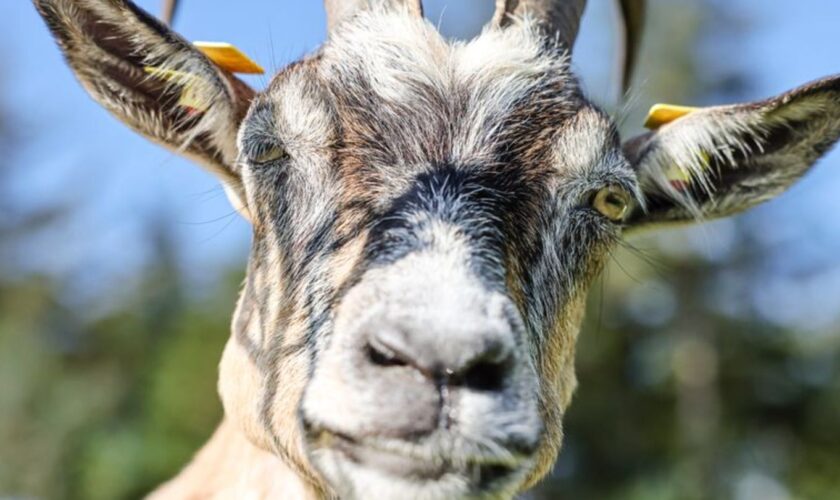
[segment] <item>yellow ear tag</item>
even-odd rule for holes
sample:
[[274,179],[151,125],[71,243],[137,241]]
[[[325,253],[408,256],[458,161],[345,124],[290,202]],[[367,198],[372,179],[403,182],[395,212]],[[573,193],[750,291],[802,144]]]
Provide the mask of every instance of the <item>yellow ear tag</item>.
[[153,76],[183,87],[178,105],[187,108],[188,112],[203,112],[210,108],[209,104],[206,100],[201,98],[196,91],[196,84],[201,83],[201,78],[186,72],[156,67],[146,66],[143,71]]
[[682,117],[700,109],[696,107],[680,106],[660,103],[651,107],[644,125],[646,129],[655,130]]
[[265,70],[236,47],[228,43],[220,42],[194,42],[194,46],[203,53],[215,64],[221,68],[232,73],[251,74],[263,74]]

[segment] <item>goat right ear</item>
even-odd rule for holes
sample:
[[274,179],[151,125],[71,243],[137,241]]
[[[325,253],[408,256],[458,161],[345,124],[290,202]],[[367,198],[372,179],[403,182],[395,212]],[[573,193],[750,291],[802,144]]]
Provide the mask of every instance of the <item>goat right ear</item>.
[[34,0],[35,5],[63,52],[66,60],[87,92],[113,115],[147,138],[196,161],[220,179],[234,207],[248,219],[248,213],[239,171],[236,165],[237,152],[236,137],[239,126],[249,107],[254,91],[244,83],[212,62],[198,49],[128,0]]
[[809,170],[814,163],[840,140],[840,74],[816,81],[763,101],[698,109],[675,119],[669,119],[654,131],[637,137],[624,144],[624,152],[637,172],[646,201],[645,206],[638,206],[629,214],[626,229],[631,230],[658,225],[682,224],[732,215],[772,198],[784,191]]

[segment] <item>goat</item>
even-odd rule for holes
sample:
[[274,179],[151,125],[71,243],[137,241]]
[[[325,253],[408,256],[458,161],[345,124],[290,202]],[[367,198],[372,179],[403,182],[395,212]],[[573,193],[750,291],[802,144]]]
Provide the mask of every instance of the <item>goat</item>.
[[[646,133],[622,143],[613,120],[584,96],[569,64],[585,0],[497,0],[497,12],[481,34],[469,42],[447,42],[423,16],[419,0],[326,0],[330,36],[321,49],[278,72],[266,90],[256,92],[156,19],[127,0],[33,0],[80,82],[97,102],[142,135],[196,161],[219,178],[233,206],[254,228],[247,274],[220,367],[219,390],[226,414],[220,428],[184,472],[153,494],[154,498],[238,498],[244,496],[294,498],[508,498],[531,487],[551,469],[562,443],[562,418],[575,388],[574,353],[587,290],[622,237],[654,226],[685,224],[734,214],[782,193],[840,138],[840,76],[826,78],[763,101],[671,113]],[[642,1],[624,1],[628,69],[638,40]]]

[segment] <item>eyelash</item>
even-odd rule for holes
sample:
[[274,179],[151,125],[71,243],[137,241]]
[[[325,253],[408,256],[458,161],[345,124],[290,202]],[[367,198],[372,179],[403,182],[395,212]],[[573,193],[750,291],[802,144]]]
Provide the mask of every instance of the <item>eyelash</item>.
[[286,150],[280,145],[272,141],[256,141],[246,147],[242,155],[242,163],[258,168],[268,166],[287,160],[289,156]]

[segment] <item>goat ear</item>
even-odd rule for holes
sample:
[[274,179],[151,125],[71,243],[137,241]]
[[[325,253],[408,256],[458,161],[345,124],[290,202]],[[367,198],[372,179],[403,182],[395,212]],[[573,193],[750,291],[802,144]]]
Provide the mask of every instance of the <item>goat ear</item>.
[[221,180],[229,197],[237,210],[248,217],[242,185],[236,164],[237,151],[236,137],[239,126],[254,95],[253,90],[229,73],[213,64],[203,53],[128,0],[34,0],[35,5],[63,52],[66,60],[85,89],[102,106],[133,129],[153,141],[195,160]]
[[625,154],[636,170],[645,196],[645,206],[638,207],[629,215],[627,227],[631,230],[656,224],[682,223],[722,217],[737,213],[780,194],[807,171],[817,159],[830,149],[840,137],[840,75],[813,82],[776,97],[753,103],[707,108],[691,111],[653,131],[630,140],[624,146]]

